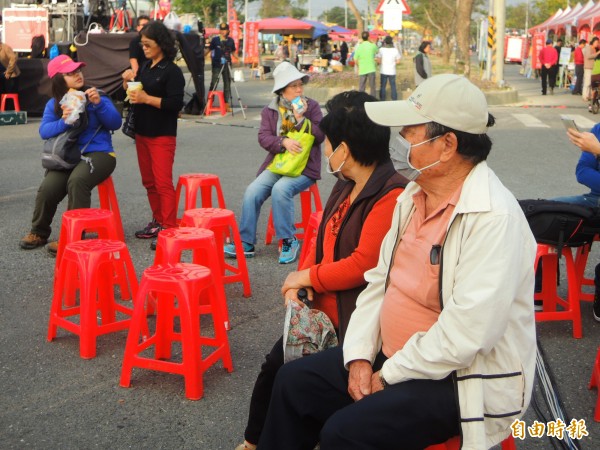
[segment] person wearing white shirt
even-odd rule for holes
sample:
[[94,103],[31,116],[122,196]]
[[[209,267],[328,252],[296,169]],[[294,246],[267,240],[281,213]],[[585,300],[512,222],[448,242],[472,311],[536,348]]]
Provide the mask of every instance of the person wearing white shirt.
[[386,36],[383,46],[378,50],[377,61],[381,64],[380,73],[380,100],[386,100],[386,85],[389,80],[391,90],[391,100],[397,100],[396,79],[396,65],[400,62],[401,56],[398,50],[394,45],[391,36]]

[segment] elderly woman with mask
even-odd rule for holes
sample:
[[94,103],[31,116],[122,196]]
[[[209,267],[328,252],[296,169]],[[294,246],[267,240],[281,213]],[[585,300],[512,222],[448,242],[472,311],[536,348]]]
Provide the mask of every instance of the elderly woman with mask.
[[[239,228],[245,257],[254,257],[255,251],[257,222],[262,205],[268,197],[272,196],[273,220],[277,238],[282,240],[279,264],[293,263],[298,258],[299,242],[295,237],[294,214],[294,196],[303,191],[320,179],[321,161],[320,145],[325,137],[319,127],[323,115],[317,102],[303,96],[304,85],[308,80],[308,76],[299,71],[291,63],[283,62],[274,70],[274,84],[273,93],[277,96],[262,110],[261,123],[258,135],[259,144],[267,151],[267,155],[260,167],[256,178],[246,189],[243,200],[241,220]],[[267,168],[277,154],[287,152],[298,154],[302,152],[302,146],[297,140],[287,136],[290,131],[302,129],[305,121],[309,121],[311,132],[315,139],[306,165],[300,175],[296,177],[275,174]],[[224,249],[226,256],[236,257],[236,250],[234,244],[227,244]],[[299,98],[302,103],[302,108],[298,109],[292,106],[292,101]]]
[[[331,99],[326,106],[328,113],[321,122],[321,129],[325,133],[324,154],[328,160],[327,171],[338,178],[325,207],[315,246],[310,251],[300,270],[288,274],[281,290],[286,303],[292,301],[298,302],[298,289],[306,289],[313,309],[326,313],[335,328],[338,338],[343,340],[350,317],[355,308],[357,296],[367,286],[363,274],[376,265],[379,253],[379,246],[391,223],[393,207],[407,180],[396,172],[389,153],[390,129],[373,123],[367,116],[364,105],[368,102],[376,102],[375,98],[363,92],[352,91],[339,94]],[[254,450],[262,432],[276,374],[284,364],[283,337],[275,343],[263,364],[253,389],[247,426],[244,435],[245,441],[235,450]]]

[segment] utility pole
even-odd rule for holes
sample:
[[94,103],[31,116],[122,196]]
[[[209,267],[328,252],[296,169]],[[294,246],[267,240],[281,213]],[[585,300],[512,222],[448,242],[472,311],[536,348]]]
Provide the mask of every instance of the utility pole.
[[505,0],[494,0],[494,7],[496,19],[496,65],[495,82],[501,87],[503,87],[505,83],[504,78],[504,47],[506,11],[505,6]]
[[345,5],[344,9],[345,17],[345,23],[344,27],[347,28],[348,28],[348,8],[347,1],[345,1],[344,5]]

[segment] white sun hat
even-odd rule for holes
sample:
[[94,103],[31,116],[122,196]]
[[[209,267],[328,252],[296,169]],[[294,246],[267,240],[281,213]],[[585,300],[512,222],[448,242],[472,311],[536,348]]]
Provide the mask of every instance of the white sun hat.
[[275,69],[273,73],[274,81],[274,87],[272,91],[274,93],[284,88],[291,83],[297,80],[302,80],[304,84],[308,81],[309,77],[305,74],[301,72],[295,67],[291,63],[284,61],[278,65]]

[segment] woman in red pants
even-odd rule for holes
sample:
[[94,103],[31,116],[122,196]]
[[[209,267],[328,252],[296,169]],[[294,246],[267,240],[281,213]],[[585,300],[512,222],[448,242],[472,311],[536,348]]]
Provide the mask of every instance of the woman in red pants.
[[177,121],[179,113],[183,106],[183,101],[185,81],[181,70],[173,61],[176,54],[175,41],[169,30],[160,22],[150,22],[141,32],[141,44],[144,54],[150,60],[142,65],[136,77],[131,69],[122,74],[125,90],[128,82],[134,80],[142,83],[142,89],[129,91],[129,98],[134,107],[135,123],[135,139],[139,165],[143,184],[146,189],[153,216],[152,221],[143,229],[135,233],[136,237],[144,239],[152,239],[151,248],[155,250],[157,233],[163,228],[176,227],[176,200],[172,174],[176,145]]

